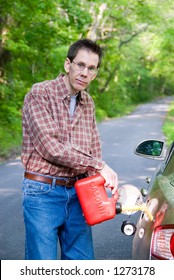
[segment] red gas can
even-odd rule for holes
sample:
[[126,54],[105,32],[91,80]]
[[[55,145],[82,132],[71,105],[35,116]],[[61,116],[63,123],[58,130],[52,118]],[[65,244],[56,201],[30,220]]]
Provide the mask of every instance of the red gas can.
[[113,196],[109,198],[107,194],[106,190],[104,186],[105,180],[100,174],[96,174],[98,175],[91,176],[80,180],[75,183],[75,188],[85,217],[86,221],[89,225],[94,225],[113,218],[116,214],[116,200]]

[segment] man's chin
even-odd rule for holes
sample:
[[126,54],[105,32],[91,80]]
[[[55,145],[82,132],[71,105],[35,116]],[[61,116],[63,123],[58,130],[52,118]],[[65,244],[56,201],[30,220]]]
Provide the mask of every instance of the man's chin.
[[80,86],[76,86],[75,91],[76,89],[76,92],[82,91],[86,89],[87,88],[86,84],[85,86],[79,85]]

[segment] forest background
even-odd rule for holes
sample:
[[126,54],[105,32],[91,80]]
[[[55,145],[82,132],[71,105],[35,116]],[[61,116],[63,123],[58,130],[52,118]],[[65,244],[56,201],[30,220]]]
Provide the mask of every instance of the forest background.
[[[21,125],[21,110],[25,94],[29,91],[33,83],[56,78],[59,73],[64,71],[63,66],[69,45],[79,39],[86,37],[95,41],[103,47],[105,52],[101,68],[97,78],[88,89],[96,104],[96,115],[98,121],[108,118],[120,116],[129,112],[137,105],[158,97],[172,95],[174,90],[174,0],[98,0],[94,1],[80,0],[6,0],[0,0],[0,159],[7,158],[13,154],[20,152],[22,138]],[[166,134],[170,133],[168,142],[172,141],[174,137],[173,119],[174,113],[174,107],[172,104],[164,130]]]

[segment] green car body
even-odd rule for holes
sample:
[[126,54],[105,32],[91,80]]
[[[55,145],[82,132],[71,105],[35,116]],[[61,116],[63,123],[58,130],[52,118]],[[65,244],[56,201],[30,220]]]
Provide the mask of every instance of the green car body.
[[[150,181],[148,189],[148,193],[146,197],[146,204],[149,210],[153,216],[153,221],[151,221],[146,214],[142,212],[136,226],[136,232],[133,240],[133,244],[132,259],[136,259],[140,260],[147,259],[174,259],[174,142],[173,142],[167,152],[160,165],[159,165]],[[163,148],[163,142],[159,141],[161,145],[161,152],[156,156],[154,156],[154,150],[150,153],[146,151],[139,150],[138,145],[135,153],[148,158],[160,159]],[[155,140],[149,140],[143,142],[145,148],[149,141],[157,141]]]

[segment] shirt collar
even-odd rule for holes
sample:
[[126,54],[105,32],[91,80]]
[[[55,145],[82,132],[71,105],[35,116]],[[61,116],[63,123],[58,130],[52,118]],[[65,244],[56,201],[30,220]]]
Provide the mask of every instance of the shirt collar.
[[[67,88],[66,87],[66,86],[63,79],[64,75],[64,74],[61,73],[56,79],[58,83],[59,93],[60,94],[62,99],[70,98],[70,94]],[[85,104],[87,103],[87,98],[88,100],[87,95],[88,95],[87,92],[83,91],[80,91],[77,97],[78,102],[79,102],[84,105]]]

